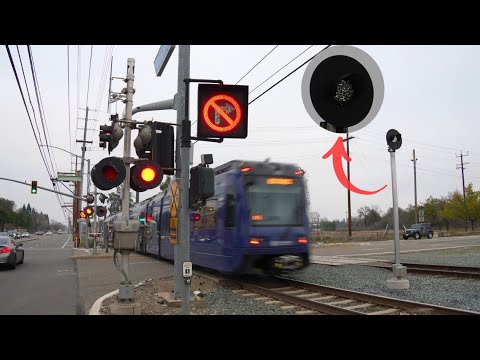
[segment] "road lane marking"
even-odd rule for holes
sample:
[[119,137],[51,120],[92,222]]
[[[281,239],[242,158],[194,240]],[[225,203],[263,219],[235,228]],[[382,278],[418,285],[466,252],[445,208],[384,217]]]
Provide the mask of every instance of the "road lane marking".
[[69,235],[67,239],[67,240],[62,247],[63,249],[68,242],[69,242],[71,235]]

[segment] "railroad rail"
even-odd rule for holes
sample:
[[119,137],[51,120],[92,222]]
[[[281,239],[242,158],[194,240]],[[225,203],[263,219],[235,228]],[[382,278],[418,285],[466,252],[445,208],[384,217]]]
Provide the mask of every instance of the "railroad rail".
[[276,305],[284,309],[297,309],[296,313],[304,315],[322,314],[337,315],[480,315],[480,313],[471,311],[415,302],[366,293],[319,285],[285,278],[277,276],[266,280],[236,280],[237,284],[241,287],[241,290],[233,290],[246,297],[251,297],[258,301],[262,301],[266,304]]
[[[476,267],[467,267],[459,266],[441,265],[427,264],[411,263],[407,263],[401,262],[401,264],[407,268],[407,272],[411,272],[431,274],[437,275],[452,276],[466,278],[480,278],[480,268]],[[362,264],[367,266],[383,268],[392,269],[392,263],[382,262],[377,263],[372,263]]]

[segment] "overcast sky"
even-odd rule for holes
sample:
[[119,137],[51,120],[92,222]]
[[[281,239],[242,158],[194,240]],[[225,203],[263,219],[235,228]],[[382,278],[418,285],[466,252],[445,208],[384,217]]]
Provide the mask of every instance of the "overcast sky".
[[[353,217],[360,207],[377,205],[383,212],[392,206],[390,157],[384,136],[389,129],[396,129],[402,134],[403,145],[396,153],[399,206],[403,208],[414,202],[413,148],[417,158],[417,191],[419,205],[429,196],[440,197],[456,190],[462,192],[462,174],[459,168],[461,152],[465,155],[465,184],[472,182],[475,190],[480,190],[480,142],[478,136],[480,113],[480,46],[368,46],[354,45],[370,54],[382,71],[385,85],[384,101],[379,113],[366,127],[351,134],[355,138],[350,142],[351,182],[360,189],[375,190],[387,184],[385,190],[373,195],[351,194]],[[81,155],[80,145],[75,141],[82,138],[86,106],[90,107],[87,138],[94,143],[88,146],[87,156],[93,165],[109,154],[98,146],[98,129],[108,121],[107,102],[110,57],[113,48],[113,76],[125,78],[127,58],[135,58],[134,106],[172,98],[177,90],[178,46],[161,77],[156,77],[153,63],[160,45],[142,46],[108,46],[94,45],[90,64],[91,45],[35,46],[31,47],[36,75],[38,82],[49,144]],[[194,147],[194,164],[200,163],[200,154],[212,153],[215,167],[233,159],[262,160],[295,163],[305,169],[310,191],[311,210],[331,220],[345,218],[347,210],[347,191],[336,178],[331,159],[321,159],[340,135],[321,128],[310,118],[302,102],[301,83],[306,65],[249,106],[249,126],[247,139],[227,139],[222,143],[197,142]],[[36,178],[39,186],[52,187],[35,139],[35,137],[4,45],[0,50],[0,95],[3,101],[3,128],[0,134],[0,143],[4,154],[0,158],[1,177],[30,182]],[[276,45],[224,46],[207,46],[193,45],[191,49],[191,78],[222,79],[225,84],[235,84]],[[313,46],[260,86],[264,81],[311,45],[280,45],[258,66],[238,83],[249,86],[251,101],[327,45]],[[31,195],[29,187],[1,180],[0,196],[14,201],[18,207],[29,203],[38,210],[49,214],[50,218],[65,223],[70,212],[61,208],[55,194],[40,190],[37,195]],[[26,46],[22,45],[19,49],[41,136],[40,143],[45,144]],[[52,173],[73,171],[72,157],[65,152],[52,148],[46,164],[53,162]],[[176,123],[176,110],[137,113],[133,119]],[[38,132],[31,110],[16,46],[9,45],[37,136]],[[192,122],[196,121],[197,85],[191,84],[190,114]],[[126,84],[120,80],[112,80],[112,91],[120,91]],[[123,113],[124,103],[111,105],[111,113]],[[122,156],[124,139],[111,155]],[[140,200],[155,195],[154,189],[140,194]],[[62,196],[62,204],[73,200]],[[196,123],[192,128],[192,135],[196,135]],[[62,191],[69,192],[64,186],[59,186]]]

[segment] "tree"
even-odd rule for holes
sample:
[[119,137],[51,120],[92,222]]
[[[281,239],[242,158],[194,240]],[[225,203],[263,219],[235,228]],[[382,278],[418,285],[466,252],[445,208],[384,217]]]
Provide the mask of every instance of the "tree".
[[479,201],[480,197],[480,193],[473,190],[473,184],[469,183],[465,190],[465,200],[463,197],[457,190],[452,194],[450,199],[447,203],[445,207],[445,212],[446,216],[452,217],[464,220],[470,222],[471,228],[473,231],[476,222],[480,219],[480,205]]
[[363,206],[357,210],[358,215],[360,219],[363,219],[364,226],[366,227],[367,224],[366,219],[369,212],[369,208],[367,206]]
[[[122,202],[121,195],[123,192],[123,184],[116,188],[116,191],[109,194],[108,195],[108,200],[109,204],[110,204],[108,208],[110,215],[114,215],[120,213],[122,210]],[[131,191],[129,191],[129,206],[132,207],[134,203],[134,202]]]
[[165,180],[166,181],[163,181],[160,185],[160,190],[164,191],[166,189],[170,186],[172,179],[171,181],[172,176],[167,176]]

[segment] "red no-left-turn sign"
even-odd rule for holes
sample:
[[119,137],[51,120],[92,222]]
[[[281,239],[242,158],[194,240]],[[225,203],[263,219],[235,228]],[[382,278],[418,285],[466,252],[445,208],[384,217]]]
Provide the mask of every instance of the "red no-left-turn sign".
[[231,96],[224,94],[219,94],[209,98],[205,103],[202,110],[203,120],[207,126],[213,130],[221,133],[228,132],[236,128],[242,122],[242,110],[240,104]]

